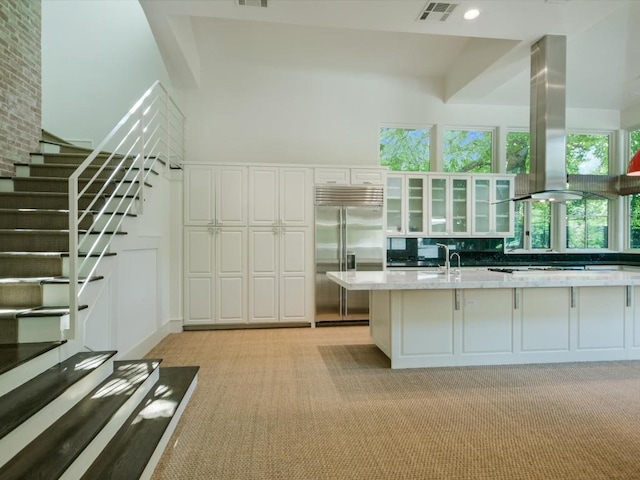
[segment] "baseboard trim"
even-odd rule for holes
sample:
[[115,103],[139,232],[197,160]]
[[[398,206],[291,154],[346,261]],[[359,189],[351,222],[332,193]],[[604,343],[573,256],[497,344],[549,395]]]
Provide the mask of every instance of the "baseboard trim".
[[271,323],[249,324],[213,324],[191,325],[184,325],[183,327],[184,331],[222,330],[243,329],[255,329],[278,328],[309,328],[312,324],[308,322],[292,322],[290,323]]
[[178,318],[176,319],[170,319],[169,322],[169,332],[172,333],[181,333],[183,330],[183,320],[182,318]]
[[126,360],[141,359],[168,335],[173,332],[170,331],[170,322],[166,323],[159,329],[137,344],[128,351],[118,355],[118,360]]

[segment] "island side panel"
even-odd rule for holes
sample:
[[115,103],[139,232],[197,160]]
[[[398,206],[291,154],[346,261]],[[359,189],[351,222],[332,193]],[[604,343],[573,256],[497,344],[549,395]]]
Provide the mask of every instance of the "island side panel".
[[628,322],[627,334],[628,332],[629,345],[628,349],[629,353],[629,358],[634,359],[640,359],[640,288],[636,287],[631,287],[630,296],[629,316],[633,321]]
[[370,334],[376,345],[391,359],[391,324],[390,301],[390,292],[383,290],[372,290],[370,293],[370,317],[369,322]]

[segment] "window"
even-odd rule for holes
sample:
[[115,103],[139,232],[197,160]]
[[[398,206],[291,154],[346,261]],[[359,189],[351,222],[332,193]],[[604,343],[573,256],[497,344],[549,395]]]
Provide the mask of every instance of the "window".
[[510,174],[525,174],[530,172],[530,134],[525,132],[508,132],[506,136],[506,159],[507,163],[506,168],[506,172]]
[[551,217],[551,204],[547,202],[517,202],[514,208],[514,237],[507,240],[507,248],[509,251],[521,249],[541,249],[548,250],[551,246],[550,223]]
[[606,175],[609,171],[609,134],[569,134],[567,137],[566,152],[567,174],[595,174]]
[[[640,195],[636,194],[637,195],[631,195],[629,201],[630,202],[629,207],[630,216],[629,223],[629,238],[630,248],[640,248]],[[629,141],[630,149],[629,154],[629,158],[639,150],[640,150],[640,129],[630,132]]]
[[384,127],[380,129],[380,160],[382,166],[386,166],[393,171],[429,171],[430,167],[429,153],[430,147],[430,133],[428,129],[415,129],[393,128]]
[[493,135],[491,131],[464,130],[444,130],[443,159],[443,171],[448,172],[489,173],[492,171],[493,149]]
[[[608,248],[608,223],[609,201],[605,199],[587,199],[583,200],[570,201],[566,203],[566,248],[571,249],[583,249]],[[567,174],[579,174],[606,175],[609,171],[609,134],[568,134],[567,139],[566,152]]]
[[609,201],[605,199],[580,200],[567,202],[566,231],[567,229],[567,248],[572,249],[581,249],[604,248],[608,248],[608,205]]

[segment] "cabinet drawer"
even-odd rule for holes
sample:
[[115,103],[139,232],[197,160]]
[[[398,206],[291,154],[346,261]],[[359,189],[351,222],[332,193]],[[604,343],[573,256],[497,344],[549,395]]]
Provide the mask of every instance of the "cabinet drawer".
[[365,169],[351,169],[351,174],[350,178],[351,184],[372,184],[381,185],[385,183],[386,173],[384,170]]
[[316,184],[349,184],[350,180],[350,170],[347,168],[334,168],[328,169],[322,168],[320,169],[315,169],[314,175],[314,179]]

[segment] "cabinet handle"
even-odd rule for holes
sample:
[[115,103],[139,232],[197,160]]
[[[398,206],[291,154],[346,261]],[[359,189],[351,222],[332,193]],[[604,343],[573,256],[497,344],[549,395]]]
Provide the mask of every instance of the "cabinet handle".
[[459,289],[455,289],[454,292],[454,309],[457,311],[461,310],[460,309],[460,296]]
[[571,308],[575,308],[576,306],[577,299],[576,298],[576,287],[570,287],[570,304]]
[[628,307],[632,306],[632,296],[633,292],[632,287],[631,285],[627,285],[626,290],[626,306]]
[[520,308],[520,302],[518,290],[514,288],[513,291],[513,295],[514,309],[516,310]]

